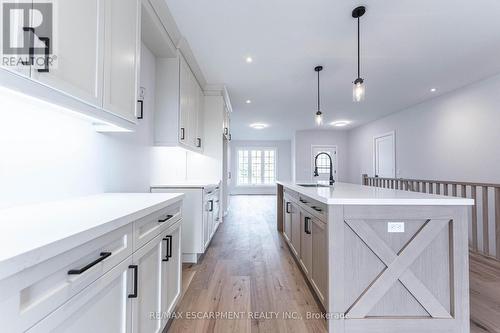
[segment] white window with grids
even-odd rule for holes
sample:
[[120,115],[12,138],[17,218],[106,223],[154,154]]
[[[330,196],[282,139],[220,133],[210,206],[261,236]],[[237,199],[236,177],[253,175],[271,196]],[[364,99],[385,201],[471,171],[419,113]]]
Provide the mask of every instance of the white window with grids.
[[237,168],[238,173],[237,176],[237,184],[243,186],[263,186],[275,184],[276,178],[276,148],[255,148],[239,148],[237,151],[237,159],[238,163]]

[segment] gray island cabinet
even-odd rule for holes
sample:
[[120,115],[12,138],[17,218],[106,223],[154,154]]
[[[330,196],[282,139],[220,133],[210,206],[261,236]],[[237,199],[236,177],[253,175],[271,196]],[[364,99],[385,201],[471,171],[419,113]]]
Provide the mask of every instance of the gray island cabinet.
[[340,333],[394,333],[469,332],[468,227],[468,211],[474,200],[342,183],[337,183],[333,186],[306,186],[285,182],[278,182],[277,189],[278,204],[277,227],[285,239],[315,294],[324,307],[328,321],[329,332]]

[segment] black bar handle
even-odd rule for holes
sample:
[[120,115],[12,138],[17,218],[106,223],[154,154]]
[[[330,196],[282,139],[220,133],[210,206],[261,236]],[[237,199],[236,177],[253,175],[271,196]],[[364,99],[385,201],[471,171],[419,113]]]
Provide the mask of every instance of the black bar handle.
[[197,138],[197,147],[201,148],[201,142],[202,142],[201,138]]
[[137,298],[138,296],[138,265],[129,265],[129,269],[133,269],[134,271],[134,280],[133,289],[133,293],[128,295],[128,298]]
[[164,262],[168,262],[170,257],[169,254],[172,251],[170,250],[169,250],[171,246],[170,244],[171,242],[171,236],[167,236],[161,240],[166,241],[167,241],[166,253],[164,258],[161,260]]
[[137,115],[137,119],[143,119],[143,111],[144,101],[142,100],[137,100],[137,101],[140,105],[140,114]]
[[290,210],[291,202],[286,202],[286,213],[291,213],[291,208]]
[[310,207],[319,212],[323,211],[322,210],[322,209],[318,207],[314,206]]
[[309,227],[311,218],[307,217],[305,217],[304,222],[304,232],[307,234],[311,234],[310,228]]
[[159,219],[158,222],[161,223],[165,222],[173,217],[173,215],[168,215],[163,219]]
[[172,257],[172,235],[167,235],[166,237],[168,240],[168,246],[167,257],[170,258]]
[[68,274],[71,275],[78,275],[83,273],[89,269],[94,266],[108,257],[112,255],[112,252],[101,252],[99,258],[85,266],[79,269],[72,269],[68,271]]
[[43,41],[45,43],[44,54],[44,68],[40,69],[37,69],[38,72],[48,73],[49,72],[49,68],[50,50],[50,39],[47,37],[39,37],[39,40]]
[[181,138],[179,139],[184,140],[185,140],[185,128],[181,128]]
[[214,208],[214,200],[210,200],[209,203],[210,203],[210,207],[209,211],[212,212]]

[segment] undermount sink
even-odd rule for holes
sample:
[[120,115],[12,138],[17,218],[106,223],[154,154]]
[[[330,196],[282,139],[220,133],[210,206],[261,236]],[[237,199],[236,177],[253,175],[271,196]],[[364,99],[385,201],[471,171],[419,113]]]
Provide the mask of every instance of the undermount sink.
[[318,184],[297,184],[298,186],[305,187],[329,187],[328,185]]

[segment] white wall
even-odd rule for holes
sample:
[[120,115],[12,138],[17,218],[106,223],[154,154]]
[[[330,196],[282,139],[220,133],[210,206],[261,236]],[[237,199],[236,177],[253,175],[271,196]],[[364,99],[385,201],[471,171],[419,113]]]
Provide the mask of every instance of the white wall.
[[348,153],[347,132],[340,130],[306,130],[304,131],[297,131],[295,134],[294,143],[295,149],[295,180],[298,182],[309,182],[313,181],[312,154],[312,145],[328,145],[337,146],[337,181],[346,181],[348,174]]
[[246,141],[235,141],[231,141],[231,174],[233,175],[230,188],[230,194],[273,194],[277,191],[275,186],[269,186],[251,187],[239,186],[236,184],[237,180],[237,152],[238,148],[245,147],[276,148],[277,152],[277,174],[276,176],[277,180],[287,181],[292,179],[291,167],[292,163],[291,150],[291,141],[287,140],[265,141],[256,140]]
[[362,173],[373,175],[373,136],[394,130],[396,134],[396,168],[398,177],[427,179],[484,182],[500,183],[500,75],[463,88],[352,130],[348,133],[349,149],[349,182],[360,183]]
[[150,171],[150,147],[152,143],[152,114],[154,107],[155,61],[153,55],[143,46],[141,70],[141,85],[146,88],[144,119],[138,124],[136,132],[101,134],[96,132],[90,123],[53,106],[23,98],[4,92],[0,98],[0,208],[26,203],[60,199],[103,192],[120,192],[124,191],[143,192],[149,191]]

